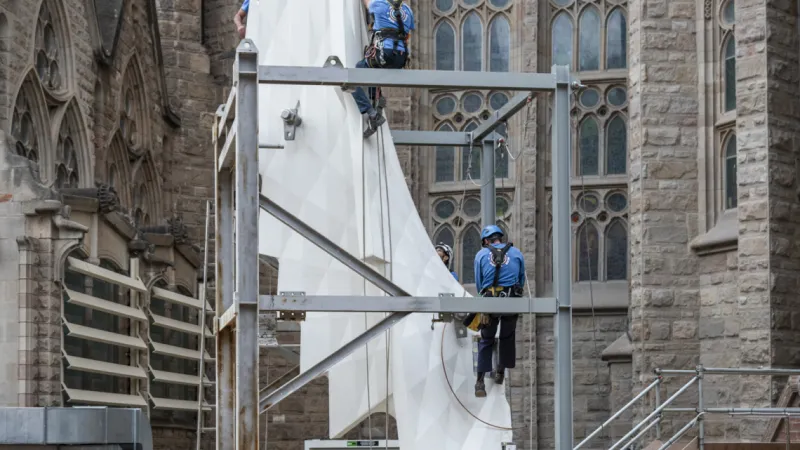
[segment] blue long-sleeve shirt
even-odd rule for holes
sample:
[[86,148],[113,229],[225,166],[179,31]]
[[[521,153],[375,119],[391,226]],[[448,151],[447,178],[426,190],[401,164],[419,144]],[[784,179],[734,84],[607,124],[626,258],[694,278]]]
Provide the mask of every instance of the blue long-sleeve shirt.
[[456,281],[460,281],[459,280],[458,274],[454,271],[451,271],[451,275],[453,276]]
[[[524,288],[525,280],[525,264],[523,254],[515,247],[511,247],[505,255],[505,259],[500,268],[500,272],[498,282],[498,286],[509,287],[516,285]],[[494,280],[495,268],[492,264],[491,259],[491,251],[487,248],[483,248],[477,253],[474,261],[475,283],[478,291],[491,286]],[[499,249],[504,247],[507,244],[499,243],[492,244],[492,246]]]
[[[387,0],[372,0],[369,5],[369,11],[374,17],[373,30],[390,29],[399,29],[398,24],[391,6]],[[400,9],[401,13],[401,17],[406,33],[414,30],[415,26],[414,15],[411,9],[407,4],[403,3]],[[384,49],[393,49],[395,44],[393,39],[384,39]],[[398,40],[397,45],[398,51],[405,51],[405,43]]]

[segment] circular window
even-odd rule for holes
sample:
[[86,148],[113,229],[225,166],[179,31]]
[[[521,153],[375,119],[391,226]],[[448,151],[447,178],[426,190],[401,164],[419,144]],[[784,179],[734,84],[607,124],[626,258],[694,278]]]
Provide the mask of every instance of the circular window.
[[464,110],[468,113],[472,113],[476,112],[481,108],[483,100],[479,94],[473,93],[465,95],[462,101]]
[[599,101],[600,97],[599,92],[595,89],[588,89],[583,92],[580,97],[580,102],[584,107],[591,108],[597,105]]
[[439,115],[446,115],[455,111],[456,105],[455,98],[448,96],[438,99],[436,102],[436,110]]
[[438,218],[442,219],[446,219],[450,217],[455,211],[455,203],[449,200],[444,200],[439,202],[435,206],[435,211]]
[[438,10],[443,12],[448,11],[453,7],[453,0],[436,0],[436,7]]
[[580,196],[577,202],[580,210],[586,213],[592,213],[596,211],[599,207],[599,198],[596,194],[592,193],[588,193]]
[[508,100],[508,96],[505,94],[500,92],[496,92],[491,95],[489,100],[490,106],[493,110],[498,110],[507,104]]
[[509,211],[509,202],[505,198],[501,197],[496,197],[496,216],[500,218],[504,217]]
[[472,6],[476,5],[481,1],[479,0],[463,0],[463,3],[468,6]]
[[566,6],[572,3],[572,0],[552,0],[555,5],[560,6]]
[[467,199],[464,203],[463,208],[465,214],[470,217],[474,217],[480,214],[481,209],[481,205],[479,200],[473,197]]
[[510,0],[490,0],[491,5],[497,8],[503,8],[509,4]]
[[621,193],[617,192],[612,194],[607,197],[606,203],[609,209],[615,212],[620,212],[626,209],[627,205],[627,199],[625,195]]
[[614,87],[608,92],[607,99],[610,104],[614,106],[621,106],[625,104],[627,100],[627,90],[623,87]]

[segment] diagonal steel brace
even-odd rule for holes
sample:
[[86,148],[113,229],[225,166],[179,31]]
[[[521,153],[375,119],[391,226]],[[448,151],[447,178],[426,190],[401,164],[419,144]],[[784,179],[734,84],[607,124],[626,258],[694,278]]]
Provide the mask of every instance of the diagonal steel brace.
[[[411,296],[407,292],[346,251],[265,196],[260,194],[260,207],[277,219],[313,243],[339,261],[391,296]],[[411,313],[407,312],[392,313],[374,326],[352,340],[321,361],[270,393],[261,397],[259,401],[259,412],[263,413],[287,397],[329,370],[339,362],[373,339],[389,329]]]

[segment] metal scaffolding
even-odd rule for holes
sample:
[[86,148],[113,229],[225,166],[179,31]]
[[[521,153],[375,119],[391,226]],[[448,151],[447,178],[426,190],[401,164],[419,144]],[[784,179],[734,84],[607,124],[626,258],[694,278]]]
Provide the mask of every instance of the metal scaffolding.
[[[705,376],[718,375],[800,376],[800,369],[764,368],[709,368],[699,365],[694,369],[655,369],[656,378],[638,394],[607,420],[576,445],[573,450],[581,449],[610,425],[614,421],[652,391],[654,395],[654,410],[633,426],[631,430],[610,446],[609,450],[631,448],[655,426],[656,439],[661,440],[661,423],[664,413],[691,413],[695,415],[665,442],[661,444],[658,450],[666,450],[676,442],[695,426],[697,426],[698,449],[703,450],[705,445],[705,433],[704,422],[705,416],[713,414],[724,414],[734,416],[751,416],[782,417],[786,419],[786,429],[787,449],[790,443],[790,435],[788,431],[791,425],[788,418],[800,416],[800,408],[792,407],[751,408],[745,407],[707,407],[703,396],[703,382]],[[691,379],[683,385],[662,403],[660,399],[660,391],[665,377],[693,375]],[[668,407],[680,396],[697,384],[697,403],[695,408]]]
[[[246,38],[237,48],[233,87],[226,103],[218,109],[213,131],[215,153],[216,309],[220,315],[215,325],[217,333],[217,450],[258,450],[258,416],[412,313],[417,312],[479,312],[548,314],[555,316],[556,364],[555,384],[556,446],[557,450],[572,450],[572,383],[570,193],[570,93],[573,85],[579,85],[565,66],[553,66],[551,73],[504,73],[413,70],[359,69],[343,68],[337,57],[330,57],[323,68],[258,66],[255,43]],[[396,145],[433,146],[482,146],[484,164],[482,194],[483,226],[494,222],[495,203],[493,173],[496,129],[524,107],[536,92],[554,93],[552,141],[554,298],[535,298],[531,312],[526,299],[498,299],[485,303],[444,293],[437,297],[414,297],[259,192],[258,148],[282,148],[278,145],[258,145],[258,83],[293,85],[336,86],[346,89],[357,86],[469,89],[498,89],[524,91],[471,132],[394,131],[392,135]],[[393,313],[368,330],[295,378],[259,398],[257,333],[259,310],[291,315],[312,311],[380,311]],[[259,208],[264,210],[382,290],[391,297],[306,296],[302,291],[258,297],[258,218]],[[296,110],[287,109],[280,117],[288,128],[284,135],[287,140],[294,139],[293,127],[301,122]]]

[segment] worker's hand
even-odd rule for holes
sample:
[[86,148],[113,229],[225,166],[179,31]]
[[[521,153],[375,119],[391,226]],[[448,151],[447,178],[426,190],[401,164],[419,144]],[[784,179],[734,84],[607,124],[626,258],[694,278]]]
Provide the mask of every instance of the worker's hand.
[[486,314],[481,314],[480,322],[481,324],[486,326],[490,325],[491,318],[490,315]]
[[246,26],[244,25],[240,25],[238,26],[237,27],[237,31],[240,38],[240,39],[244,39],[246,34]]

